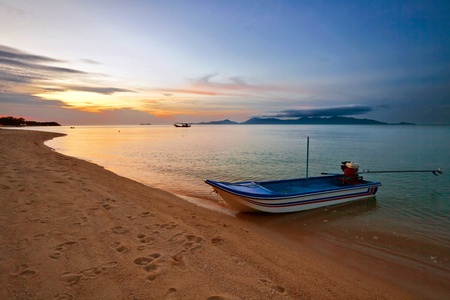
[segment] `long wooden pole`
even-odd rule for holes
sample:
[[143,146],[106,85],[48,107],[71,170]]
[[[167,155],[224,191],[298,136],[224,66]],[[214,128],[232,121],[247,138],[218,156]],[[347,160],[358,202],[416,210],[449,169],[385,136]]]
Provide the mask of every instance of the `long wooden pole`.
[[439,168],[435,170],[394,170],[380,171],[376,171],[364,170],[361,172],[358,173],[398,173],[415,172],[432,172],[434,175],[439,176],[436,174],[443,174],[443,171],[439,170],[441,169]]
[[[439,175],[437,174],[443,174],[443,171],[439,168],[435,170],[394,170],[380,171],[376,171],[364,170],[360,172],[357,173],[361,174],[378,173],[398,173],[417,172],[430,172],[437,176]],[[338,175],[340,174],[322,172],[321,174],[324,175]]]

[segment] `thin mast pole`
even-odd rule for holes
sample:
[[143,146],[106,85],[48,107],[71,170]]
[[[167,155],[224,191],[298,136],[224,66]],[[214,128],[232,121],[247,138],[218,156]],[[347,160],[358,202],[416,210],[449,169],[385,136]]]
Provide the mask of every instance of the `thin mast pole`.
[[309,159],[309,137],[307,137],[307,148],[306,163],[306,182],[308,179],[308,175]]

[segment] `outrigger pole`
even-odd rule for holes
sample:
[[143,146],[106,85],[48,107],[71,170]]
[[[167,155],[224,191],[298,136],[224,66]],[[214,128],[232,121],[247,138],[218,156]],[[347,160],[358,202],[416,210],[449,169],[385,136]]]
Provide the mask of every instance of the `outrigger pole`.
[[[360,172],[357,173],[359,174],[378,173],[398,173],[417,172],[430,172],[434,174],[436,176],[438,176],[438,174],[443,174],[443,171],[439,168],[435,170],[394,170],[380,171],[376,171],[364,170]],[[340,174],[322,172],[321,174],[324,175],[338,175]]]
[[396,170],[380,171],[376,171],[364,170],[358,173],[396,173],[417,172],[430,172],[434,174],[436,176],[438,176],[438,174],[443,174],[443,171],[439,168],[435,170]]

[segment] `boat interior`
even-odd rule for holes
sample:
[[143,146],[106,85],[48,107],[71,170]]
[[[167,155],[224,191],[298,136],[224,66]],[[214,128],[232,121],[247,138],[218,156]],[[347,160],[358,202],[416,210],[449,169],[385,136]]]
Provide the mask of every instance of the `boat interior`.
[[[315,177],[298,179],[284,180],[271,181],[261,182],[256,182],[259,186],[267,190],[278,193],[299,193],[319,191],[344,187],[345,185],[337,178],[341,176],[325,176],[321,177]],[[362,180],[358,183],[368,183],[366,180]],[[356,183],[351,185],[357,185]]]

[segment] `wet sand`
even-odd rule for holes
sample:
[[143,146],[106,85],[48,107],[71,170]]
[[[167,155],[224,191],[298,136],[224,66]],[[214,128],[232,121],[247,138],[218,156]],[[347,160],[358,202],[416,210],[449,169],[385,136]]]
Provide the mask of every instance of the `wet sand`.
[[44,145],[44,141],[62,135],[53,133],[0,129],[0,291],[0,299],[435,299],[448,299],[450,294],[450,276],[448,271],[428,266],[400,255],[348,243],[335,238],[299,232],[294,240],[260,225],[265,222],[263,216],[232,216],[197,206],[165,191],[152,188],[115,174],[97,165],[56,153]]

